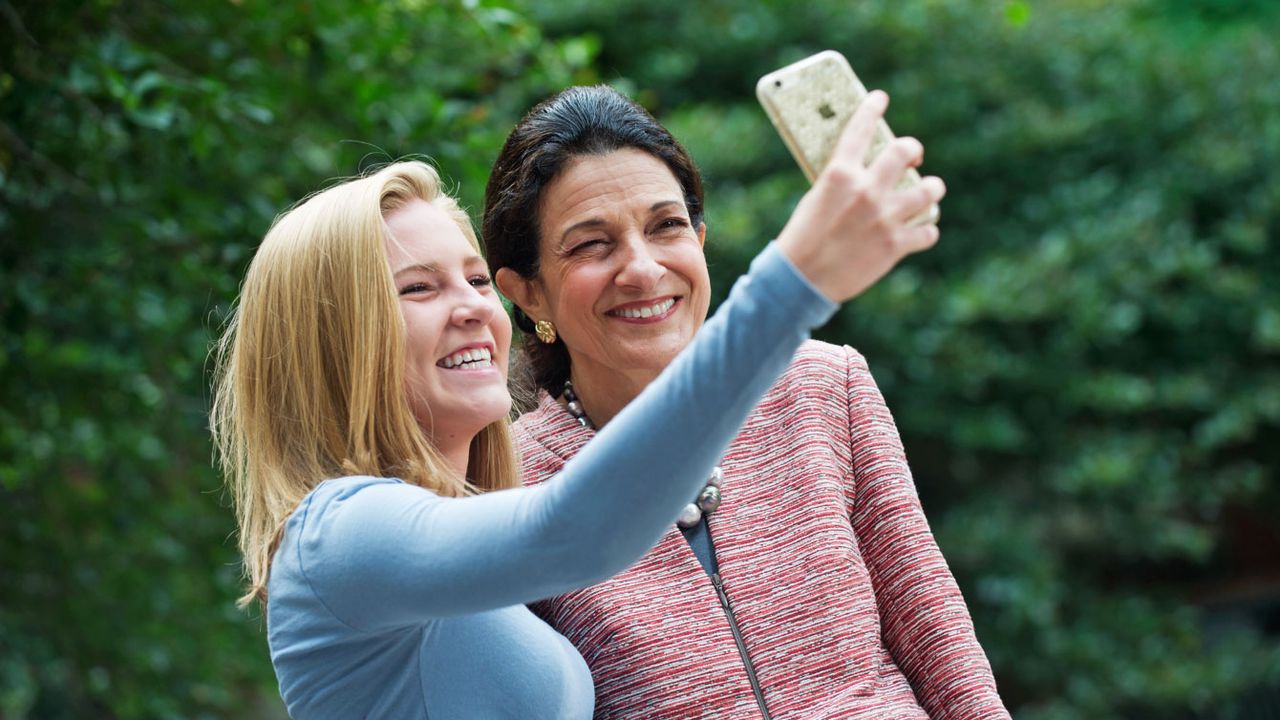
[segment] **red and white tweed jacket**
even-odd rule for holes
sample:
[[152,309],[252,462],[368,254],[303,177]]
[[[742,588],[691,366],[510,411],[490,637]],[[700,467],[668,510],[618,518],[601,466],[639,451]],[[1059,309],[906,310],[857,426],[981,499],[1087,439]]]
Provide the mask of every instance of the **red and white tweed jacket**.
[[[809,341],[800,348],[790,366],[750,417],[724,457],[724,501],[709,521],[722,579],[761,685],[766,706],[775,720],[836,718],[961,720],[1009,717],[997,693],[989,664],[977,641],[965,603],[932,536],[918,500],[895,424],[861,355],[850,348]],[[597,718],[760,718],[743,662],[713,586],[684,538],[673,526],[656,547],[625,572],[601,584],[534,604],[533,609],[579,648],[594,675]],[[544,395],[539,407],[516,422],[527,485],[541,482],[559,470],[595,433],[579,426],[555,401]]]

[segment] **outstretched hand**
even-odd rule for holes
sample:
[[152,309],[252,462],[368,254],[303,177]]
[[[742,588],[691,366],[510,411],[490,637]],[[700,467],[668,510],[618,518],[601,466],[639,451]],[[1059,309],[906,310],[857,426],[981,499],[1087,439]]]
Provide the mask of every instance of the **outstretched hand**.
[[843,132],[830,161],[798,205],[777,240],[781,250],[818,290],[835,302],[843,302],[863,292],[891,270],[905,256],[928,249],[936,243],[940,232],[935,224],[915,225],[911,221],[944,197],[946,190],[941,178],[926,176],[920,184],[900,190],[896,187],[906,168],[919,166],[923,159],[923,146],[915,138],[898,138],[890,142],[868,167],[864,162],[878,124],[888,104],[887,94],[873,90],[860,105]]

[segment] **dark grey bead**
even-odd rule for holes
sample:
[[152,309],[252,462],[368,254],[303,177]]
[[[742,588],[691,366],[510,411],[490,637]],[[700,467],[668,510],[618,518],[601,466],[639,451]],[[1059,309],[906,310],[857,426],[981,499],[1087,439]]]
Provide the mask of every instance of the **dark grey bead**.
[[720,491],[717,487],[708,485],[699,495],[697,501],[697,506],[703,511],[709,514],[715,511],[721,505],[721,495]]

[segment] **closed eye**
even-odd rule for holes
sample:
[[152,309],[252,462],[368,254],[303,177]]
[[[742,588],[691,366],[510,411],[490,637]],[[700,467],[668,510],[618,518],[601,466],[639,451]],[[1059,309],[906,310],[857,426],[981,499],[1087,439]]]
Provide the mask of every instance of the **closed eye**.
[[406,295],[433,291],[434,287],[425,283],[412,283],[403,287],[399,291],[399,295],[402,296]]
[[578,253],[587,250],[603,246],[606,242],[602,239],[590,239],[577,244],[570,250],[570,254]]
[[488,275],[478,275],[469,278],[468,282],[474,287],[488,287],[492,285],[492,278]]

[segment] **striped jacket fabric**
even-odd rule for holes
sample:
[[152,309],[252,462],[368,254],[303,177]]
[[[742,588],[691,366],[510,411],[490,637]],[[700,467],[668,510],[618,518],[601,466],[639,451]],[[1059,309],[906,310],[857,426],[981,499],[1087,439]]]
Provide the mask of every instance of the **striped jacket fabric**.
[[[722,581],[772,720],[1008,718],[963,599],[925,520],[893,420],[862,356],[852,349],[808,340],[747,421],[724,457],[723,503],[708,520]],[[762,718],[726,613],[711,582],[675,525],[655,547],[625,572],[595,586],[534,604],[534,611],[567,637],[584,656],[596,684],[596,718]],[[516,422],[526,484],[536,484],[555,474],[595,433],[579,425],[555,400],[543,393],[539,406]]]

